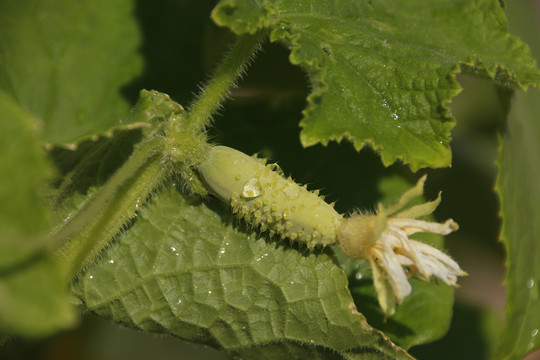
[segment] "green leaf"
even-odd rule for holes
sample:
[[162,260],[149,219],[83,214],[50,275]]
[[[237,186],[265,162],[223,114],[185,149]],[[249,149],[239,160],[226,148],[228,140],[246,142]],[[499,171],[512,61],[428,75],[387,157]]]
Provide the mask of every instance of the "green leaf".
[[508,296],[505,310],[506,316],[505,328],[501,336],[496,359],[521,359],[528,353],[540,346],[539,326],[540,322],[540,263],[536,255],[539,251],[540,215],[538,208],[540,201],[540,189],[538,185],[540,177],[540,144],[537,140],[540,136],[540,123],[538,119],[540,112],[540,92],[531,90],[527,93],[518,93],[515,98],[505,133],[501,137],[501,149],[499,161],[499,176],[497,182],[497,189],[501,203],[501,213],[503,220],[501,236],[507,252],[507,271],[505,282],[508,289]]
[[[540,215],[538,208],[540,197],[540,170],[538,166],[540,162],[540,146],[538,140],[540,136],[540,91],[530,89],[528,93],[518,92],[511,104],[511,109],[504,131],[500,136],[499,171],[496,188],[501,204],[500,212],[503,222],[500,236],[507,251],[505,283],[508,293],[505,311],[505,325],[496,349],[494,359],[521,359],[527,354],[540,347],[540,289],[540,263],[537,256],[540,242]],[[510,2],[508,6],[509,25],[517,34],[531,45],[531,49],[536,58],[540,57],[540,36],[538,32],[538,8],[534,2]],[[503,101],[508,101],[510,94],[505,94]]]
[[[46,202],[42,197],[40,190],[44,190],[45,184],[52,174],[52,167],[44,158],[44,151],[40,147],[38,138],[35,128],[41,126],[8,95],[0,90],[0,155],[0,168],[2,172],[0,191],[0,252],[0,267],[16,263],[33,250],[35,243],[31,238],[36,237],[45,230],[48,223],[49,213]],[[29,238],[24,244],[20,244],[20,238]]]
[[[349,278],[349,287],[360,312],[365,315],[370,324],[383,332],[397,344],[407,349],[413,346],[434,341],[444,336],[448,330],[452,315],[454,292],[453,288],[443,283],[429,282],[411,279],[412,292],[397,309],[395,314],[387,319],[379,306],[372,282],[371,269],[366,261],[359,261],[349,258],[340,252],[338,256]],[[397,176],[382,178],[379,188],[382,195],[381,201],[386,204],[392,204],[402,194],[411,188],[411,184],[402,178]],[[443,237],[438,235],[423,233],[412,236],[439,249],[443,249]],[[413,203],[420,203],[419,199]]]
[[115,125],[129,110],[129,104],[121,97],[120,88],[135,77],[140,71],[142,62],[137,52],[139,36],[133,16],[133,0],[112,1],[102,0],[71,1],[67,0],[44,0],[35,2],[23,1],[0,1],[0,88],[8,93],[28,112],[43,122],[43,141],[54,144],[68,144],[106,130]]
[[46,336],[67,328],[72,327],[76,324],[77,316],[69,301],[67,290],[68,280],[65,267],[59,262],[57,257],[44,253],[40,253],[29,261],[8,269],[3,269],[0,275],[0,334],[7,335],[15,334],[30,337]]
[[383,163],[388,165],[400,159],[414,170],[424,167],[443,167],[451,165],[450,130],[455,124],[445,104],[461,90],[453,75],[461,70],[492,78],[503,85],[524,87],[539,83],[540,76],[526,46],[507,32],[504,13],[497,0],[470,0],[362,1],[288,1],[222,0],[213,11],[212,17],[217,24],[229,27],[237,33],[253,32],[260,28],[272,29],[271,40],[283,43],[291,49],[290,61],[305,68],[311,80],[312,88],[302,122],[301,140],[304,146],[350,139],[357,150],[368,144],[380,153]]
[[67,292],[68,279],[58,260],[46,251],[45,233],[49,218],[49,211],[41,194],[52,172],[50,164],[46,161],[35,130],[40,125],[9,96],[0,90],[0,154],[0,169],[5,176],[1,176],[0,197],[0,336],[15,334],[27,336],[43,336],[74,325],[75,314],[68,301]]
[[203,343],[227,350],[236,357],[260,359],[304,358],[393,359],[409,358],[407,354],[369,326],[362,315],[356,312],[342,271],[326,253],[314,253],[266,240],[233,225],[232,215],[220,216],[212,208],[220,205],[214,203],[208,204],[181,194],[174,185],[169,184],[154,197],[151,203],[138,214],[137,221],[97,263],[87,269],[74,289],[88,309],[131,327],[153,332],[173,334],[189,341]]

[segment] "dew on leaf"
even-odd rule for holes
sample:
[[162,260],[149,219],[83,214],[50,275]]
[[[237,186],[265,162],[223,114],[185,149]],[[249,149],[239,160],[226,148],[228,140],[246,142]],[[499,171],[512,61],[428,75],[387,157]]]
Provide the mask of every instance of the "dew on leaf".
[[258,257],[255,261],[258,262],[260,261],[267,256],[268,256],[268,253],[264,253],[264,254]]

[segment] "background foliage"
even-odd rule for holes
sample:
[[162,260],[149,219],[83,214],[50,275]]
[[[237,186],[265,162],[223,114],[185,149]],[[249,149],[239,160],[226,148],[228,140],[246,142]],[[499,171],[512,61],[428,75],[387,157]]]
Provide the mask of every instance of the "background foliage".
[[[396,28],[407,28],[410,14],[425,20],[435,18],[412,7],[382,14],[383,3],[358,30],[346,31],[354,20],[345,18],[336,31],[319,36],[295,16],[322,20],[331,9],[323,7],[307,10],[283,1],[273,8],[254,1],[224,1],[214,12],[214,20],[240,33],[254,30],[262,24],[275,27],[272,37],[293,49],[291,55],[282,45],[268,44],[216,120],[210,134],[214,141],[277,160],[286,173],[325,192],[341,213],[358,207],[368,209],[385,196],[395,198],[398,190],[418,177],[402,164],[383,167],[381,158],[368,149],[357,152],[366,142],[378,150],[385,165],[401,158],[414,169],[427,165],[439,167],[450,164],[447,134],[452,121],[444,108],[431,115],[428,108],[448,101],[458,90],[452,76],[459,60],[470,75],[495,76],[496,85],[467,75],[459,78],[466,91],[450,105],[459,125],[454,131],[452,169],[430,171],[428,198],[442,188],[445,197],[438,215],[441,219],[452,217],[462,226],[459,233],[450,237],[447,245],[471,275],[459,290],[449,334],[441,340],[409,350],[419,358],[489,358],[495,350],[500,358],[519,358],[537,345],[538,264],[529,254],[537,252],[538,230],[525,225],[538,223],[535,207],[538,156],[535,93],[518,94],[507,121],[511,92],[507,86],[535,82],[534,66],[525,58],[526,50],[504,33],[504,21],[496,1],[474,1],[466,13],[475,23],[484,11],[493,16],[481,24],[495,24],[496,32],[475,27],[475,34],[490,34],[494,39],[468,36],[474,32],[445,20],[438,36],[422,31],[391,33],[383,20],[392,19]],[[0,330],[39,335],[73,325],[76,317],[63,292],[64,270],[51,254],[43,232],[59,218],[68,218],[125,160],[143,133],[129,125],[145,119],[127,117],[130,104],[134,104],[141,88],[161,90],[183,105],[188,103],[234,36],[228,30],[216,27],[209,18],[213,2],[104,2],[97,7],[95,2],[44,1],[33,7],[25,2],[0,1],[0,96],[2,149],[1,165],[11,177],[2,177],[0,219],[2,240],[0,252],[1,287],[0,298]],[[142,212],[128,232],[85,273],[75,290],[88,308],[131,326],[216,345],[205,333],[207,318],[187,319],[184,325],[162,323],[171,314],[159,315],[161,309],[178,306],[177,318],[188,315],[179,309],[177,289],[196,287],[191,299],[207,306],[198,312],[222,314],[223,336],[234,338],[219,339],[219,327],[209,331],[222,343],[242,344],[243,322],[235,323],[235,309],[223,311],[220,304],[235,292],[216,294],[212,281],[242,279],[240,293],[265,283],[283,282],[256,274],[252,261],[276,248],[274,243],[245,236],[247,229],[224,228],[238,242],[225,252],[230,259],[209,260],[222,250],[223,242],[204,244],[205,239],[223,239],[221,226],[200,226],[202,243],[185,241],[186,247],[219,269],[200,270],[193,261],[179,261],[170,239],[182,240],[181,231],[192,230],[192,219],[205,216],[201,224],[232,220],[216,215],[226,212],[220,205],[183,197],[172,179]],[[337,255],[346,273],[322,282],[346,298],[345,281],[360,312],[401,346],[408,347],[440,338],[446,330],[452,299],[451,288],[416,283],[414,292],[392,320],[385,322],[376,305],[367,268]],[[106,352],[120,357],[179,356],[179,350],[218,359],[227,355],[164,338],[147,340],[147,335],[119,330],[92,316],[86,316],[81,329],[41,341],[14,339],[0,350],[7,357],[54,358],[59,351],[77,358],[102,358]],[[331,253],[305,254],[300,248],[284,246],[276,249],[286,261],[325,273],[338,270]],[[502,237],[508,252],[506,285],[511,289],[506,312],[514,315],[503,330],[499,312],[505,296],[498,287],[502,250],[498,244],[498,211],[505,217]],[[513,31],[527,35],[538,33],[538,28],[522,20],[539,9],[511,2],[508,6]],[[317,330],[299,329],[294,336],[306,335],[284,344],[287,350],[331,356],[324,348],[302,346],[315,338],[317,343],[344,340],[317,339]],[[288,311],[301,317],[324,312],[326,299],[320,294],[307,296]],[[29,305],[17,298],[18,289],[29,283],[38,284],[21,299],[38,298],[55,310],[28,314]],[[376,67],[377,56],[388,57],[386,51],[410,60],[406,72],[398,65],[390,72]],[[42,200],[43,180],[54,174],[63,179],[53,197],[55,212]],[[502,204],[499,210],[494,193],[497,133],[502,144],[497,185]],[[345,134],[343,120],[327,121],[337,112],[347,118],[352,111],[362,119]],[[478,46],[507,44],[501,47],[486,48],[486,56],[471,57],[463,38]],[[344,44],[364,41],[366,58],[356,59]],[[406,127],[411,140],[401,142],[394,121]],[[427,104],[410,94],[434,88]],[[420,139],[426,148],[413,145],[429,126],[436,136]],[[423,324],[414,319],[426,312],[439,321]],[[420,5],[449,21],[451,13]],[[366,120],[374,114],[382,120],[374,130]],[[57,145],[46,160],[41,144]],[[149,260],[159,256],[162,270],[156,273]],[[350,14],[363,14],[368,10],[342,8]],[[380,81],[376,88],[364,89],[360,84]],[[169,234],[158,238],[161,247],[155,247],[156,230]],[[503,331],[505,341],[496,349],[498,332]],[[232,10],[248,5],[250,16]],[[266,301],[277,298],[269,285]],[[432,148],[437,156],[417,156]],[[345,136],[354,143],[329,141]],[[113,277],[121,289],[106,286]],[[249,347],[232,353],[249,355]],[[158,296],[148,302],[141,298],[149,294]],[[506,53],[523,54],[523,58],[507,57]],[[354,99],[346,90],[363,94]],[[309,76],[288,62],[301,65]],[[232,261],[220,271],[221,261]],[[539,39],[529,38],[532,49]],[[11,272],[15,263],[23,271]],[[402,99],[411,106],[399,108]],[[179,224],[176,233],[168,224]],[[320,142],[327,145],[302,148]],[[409,49],[422,44],[420,52]],[[419,116],[416,122],[401,121]]]

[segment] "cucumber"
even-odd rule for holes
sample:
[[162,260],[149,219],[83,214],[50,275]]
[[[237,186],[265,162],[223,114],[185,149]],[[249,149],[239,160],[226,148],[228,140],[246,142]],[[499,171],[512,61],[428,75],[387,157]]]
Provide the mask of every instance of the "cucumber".
[[264,160],[253,156],[249,156],[237,150],[224,146],[215,146],[210,149],[205,160],[199,165],[198,169],[205,183],[214,194],[223,201],[230,204],[232,211],[242,218],[249,224],[258,228],[262,231],[268,231],[271,237],[275,234],[294,241],[304,243],[311,249],[318,245],[332,245],[337,243],[337,231],[344,217],[336,212],[332,205],[325,202],[323,198],[318,195],[318,191],[309,191],[306,186],[299,185],[290,178],[284,177],[278,166],[274,164],[266,164]]

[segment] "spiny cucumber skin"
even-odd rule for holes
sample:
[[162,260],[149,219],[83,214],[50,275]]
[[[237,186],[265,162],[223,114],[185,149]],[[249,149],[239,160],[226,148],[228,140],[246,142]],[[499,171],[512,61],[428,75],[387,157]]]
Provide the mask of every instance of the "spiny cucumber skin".
[[200,164],[199,171],[204,181],[216,196],[231,205],[232,211],[252,225],[258,226],[261,231],[269,231],[270,235],[277,234],[284,238],[306,243],[310,249],[318,245],[331,245],[337,243],[337,228],[343,217],[336,212],[332,206],[319,197],[317,192],[309,192],[305,186],[299,185],[289,178],[284,178],[279,172],[274,171],[275,165],[266,165],[263,160],[250,156],[231,148],[224,146],[214,146],[207,154],[207,159]]

